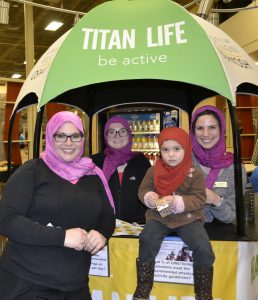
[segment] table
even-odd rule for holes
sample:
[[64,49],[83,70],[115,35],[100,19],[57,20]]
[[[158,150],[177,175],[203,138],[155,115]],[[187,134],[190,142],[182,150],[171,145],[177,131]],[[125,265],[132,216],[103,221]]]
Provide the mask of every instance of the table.
[[[214,300],[252,300],[258,298],[258,241],[212,241],[212,246],[215,253],[216,259],[214,266],[214,277],[213,290]],[[136,271],[135,260],[138,254],[138,238],[112,237],[109,242],[109,259],[110,277],[90,276],[90,287],[92,291],[93,300],[131,300],[136,284]],[[151,300],[194,300],[194,290],[192,284],[179,284],[155,282],[151,295]]]

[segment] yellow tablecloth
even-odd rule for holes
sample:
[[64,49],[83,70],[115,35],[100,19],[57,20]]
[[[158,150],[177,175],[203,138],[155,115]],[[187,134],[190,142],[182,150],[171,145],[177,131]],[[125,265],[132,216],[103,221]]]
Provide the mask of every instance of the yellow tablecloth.
[[[214,299],[227,300],[246,300],[257,299],[258,295],[258,281],[256,263],[258,256],[258,242],[216,241],[212,241],[212,245],[216,256],[216,260],[214,266],[214,276],[213,293]],[[109,259],[110,277],[90,276],[90,285],[92,292],[93,300],[130,300],[136,285],[136,270],[135,261],[138,255],[138,238],[124,238],[112,237],[109,243]],[[160,300],[169,300],[194,299],[194,290],[193,285],[185,284],[163,283],[155,282],[151,295],[156,296],[150,299]]]

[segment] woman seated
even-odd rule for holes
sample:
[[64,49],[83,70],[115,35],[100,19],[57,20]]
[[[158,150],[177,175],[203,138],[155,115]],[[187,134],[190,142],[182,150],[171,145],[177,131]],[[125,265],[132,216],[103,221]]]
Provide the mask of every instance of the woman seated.
[[93,155],[92,158],[95,164],[102,169],[108,181],[111,190],[115,205],[116,213],[116,217],[121,220],[131,223],[136,222],[140,224],[145,223],[145,214],[146,208],[140,201],[138,197],[138,188],[147,170],[150,166],[149,160],[141,153],[132,152],[132,135],[129,123],[126,119],[118,116],[114,116],[107,121],[104,128],[104,139],[106,147],[103,152]]
[[[205,177],[207,199],[205,207],[206,222],[211,222],[215,219],[223,223],[230,223],[236,218],[235,192],[234,171],[233,154],[230,152],[226,152],[225,135],[226,129],[225,118],[222,112],[214,106],[206,105],[196,110],[192,116],[190,132],[193,148],[194,158],[195,164],[201,168]],[[247,180],[247,177],[244,165],[242,165],[242,174],[243,190]]]

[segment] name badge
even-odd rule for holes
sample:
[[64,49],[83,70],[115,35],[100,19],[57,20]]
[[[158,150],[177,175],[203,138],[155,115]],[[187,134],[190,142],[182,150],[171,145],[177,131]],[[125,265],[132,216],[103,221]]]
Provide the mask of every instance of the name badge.
[[221,187],[226,188],[228,186],[227,183],[228,182],[215,182],[214,185],[214,187],[220,187],[223,188]]

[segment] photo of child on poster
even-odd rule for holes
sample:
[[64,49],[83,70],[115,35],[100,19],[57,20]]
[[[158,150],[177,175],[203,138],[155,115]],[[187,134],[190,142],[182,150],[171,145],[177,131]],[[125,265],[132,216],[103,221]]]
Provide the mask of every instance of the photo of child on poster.
[[168,111],[163,112],[163,128],[174,127],[179,127],[179,111],[176,109],[172,109],[174,110]]
[[192,252],[184,242],[180,238],[176,237],[167,237],[163,242],[159,252],[156,258],[154,281],[159,282],[166,282],[188,284],[193,284],[193,269],[192,260],[193,262]]
[[193,251],[189,250],[187,246],[185,248],[185,246],[177,253],[179,254],[175,255],[174,251],[170,251],[172,252],[166,257],[166,260],[179,261],[193,261],[192,252]]

